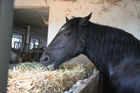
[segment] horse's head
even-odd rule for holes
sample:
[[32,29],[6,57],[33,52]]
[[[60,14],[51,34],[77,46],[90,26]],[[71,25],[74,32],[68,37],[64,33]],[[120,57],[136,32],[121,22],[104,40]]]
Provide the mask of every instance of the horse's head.
[[66,22],[61,28],[59,32],[55,37],[53,40],[45,50],[42,55],[40,59],[41,64],[45,66],[47,66],[51,64],[54,66],[54,69],[57,69],[59,65],[72,58],[77,56],[82,53],[85,47],[85,45],[84,41],[82,37],[82,32],[83,34],[82,29],[87,25],[88,25],[90,17],[91,17],[91,14],[87,16],[82,18],[80,17],[76,17],[69,20],[70,19],[66,18]]

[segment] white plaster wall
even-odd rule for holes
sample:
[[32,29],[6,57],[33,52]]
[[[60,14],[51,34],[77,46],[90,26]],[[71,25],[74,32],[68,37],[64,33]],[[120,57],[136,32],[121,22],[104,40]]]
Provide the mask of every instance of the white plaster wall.
[[[49,23],[48,40],[48,44],[50,43],[57,33],[62,25],[65,23],[65,17],[71,18],[72,16],[83,17],[87,15],[92,12],[93,14],[91,19],[89,20],[95,23],[104,24],[102,25],[107,25],[115,27],[120,28],[128,32],[133,34],[136,38],[140,39],[140,1],[138,0],[123,0],[119,2],[113,3],[115,4],[103,3],[98,3],[97,4],[98,0],[76,0],[75,2],[67,1],[59,1],[51,2],[50,5]],[[84,59],[79,59],[82,60]],[[84,61],[86,61],[85,59]]]

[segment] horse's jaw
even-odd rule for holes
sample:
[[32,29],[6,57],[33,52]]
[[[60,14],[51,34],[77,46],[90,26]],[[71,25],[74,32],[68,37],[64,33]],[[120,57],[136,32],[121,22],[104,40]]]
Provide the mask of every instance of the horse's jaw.
[[54,62],[49,65],[49,66],[53,67],[53,70],[55,70],[59,68],[59,65],[55,65],[57,64]]

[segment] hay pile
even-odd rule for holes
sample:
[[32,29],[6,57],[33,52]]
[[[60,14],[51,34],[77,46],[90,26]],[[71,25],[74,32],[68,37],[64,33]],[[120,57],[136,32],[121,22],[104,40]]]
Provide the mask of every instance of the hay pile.
[[39,63],[36,62],[32,63],[27,62],[25,63],[20,64],[15,67],[11,69],[9,69],[8,86],[8,93],[63,93],[71,88],[73,84],[75,84],[77,81],[82,79],[87,78],[93,73],[93,69],[94,69],[93,65],[89,64],[65,64],[60,67],[60,69],[53,71],[52,72],[49,68],[43,67],[41,67]]

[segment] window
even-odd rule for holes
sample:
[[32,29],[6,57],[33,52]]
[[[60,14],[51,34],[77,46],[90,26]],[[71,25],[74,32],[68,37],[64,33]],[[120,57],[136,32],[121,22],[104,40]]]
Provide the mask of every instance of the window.
[[12,37],[12,43],[11,44],[12,48],[16,49],[20,49],[21,48],[22,36],[21,35],[13,34]]
[[39,40],[34,38],[31,38],[30,45],[30,50],[32,50],[34,48],[38,48],[39,44]]

